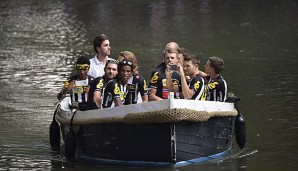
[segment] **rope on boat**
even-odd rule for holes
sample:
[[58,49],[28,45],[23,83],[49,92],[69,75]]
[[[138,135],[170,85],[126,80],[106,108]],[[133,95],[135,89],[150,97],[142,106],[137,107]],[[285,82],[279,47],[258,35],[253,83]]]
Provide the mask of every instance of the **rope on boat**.
[[[83,119],[79,120],[74,119],[73,122],[74,125],[86,125],[102,123],[109,123],[118,122],[130,124],[154,123],[168,123],[184,121],[197,122],[203,122],[208,120],[209,118],[214,117],[221,117],[234,116],[238,115],[236,110],[232,111],[214,111],[210,112],[204,111],[199,111],[188,109],[177,108],[175,109],[167,109],[148,112],[134,113],[129,113],[124,116],[119,116],[103,118],[96,118],[81,120]],[[56,119],[61,123],[67,125],[69,125],[70,121],[70,119],[68,119],[64,118],[59,115],[56,115]]]
[[166,109],[157,111],[141,113],[133,113],[127,114],[124,118],[124,122],[129,124],[146,123],[167,123],[185,121],[198,122],[202,122],[206,121],[210,118],[212,117],[223,116],[235,116],[238,114],[230,111],[221,111],[211,112],[203,111],[199,111],[188,109],[183,109],[179,108],[177,109]]

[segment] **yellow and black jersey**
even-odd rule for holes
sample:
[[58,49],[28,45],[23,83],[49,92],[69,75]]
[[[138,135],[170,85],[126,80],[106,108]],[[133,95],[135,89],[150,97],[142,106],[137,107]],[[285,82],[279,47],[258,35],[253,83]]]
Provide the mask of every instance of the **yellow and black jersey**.
[[137,74],[133,75],[129,78],[127,85],[128,84],[130,89],[132,102],[134,104],[136,104],[138,100],[138,94],[139,92],[141,96],[144,96],[148,94],[147,89],[147,85],[145,80],[141,75]]
[[130,87],[128,84],[123,85],[119,79],[120,78],[116,78],[115,80],[118,84],[120,91],[120,98],[122,102],[122,104],[126,105],[131,104],[132,104],[131,94]]
[[[80,110],[84,110],[86,108],[86,109],[89,107],[84,107],[82,108],[79,106],[85,106],[88,104],[90,104],[90,106],[94,106],[94,102],[93,97],[94,90],[91,88],[94,83],[94,78],[88,75],[87,78],[88,85],[84,86],[76,86],[72,89],[71,89],[69,93],[71,98],[72,103],[78,103],[79,107]],[[79,81],[78,75],[75,75],[66,80],[64,84],[64,89],[69,87],[70,82],[72,82],[73,80],[77,80]]]
[[[167,88],[167,84],[165,72],[165,66],[157,68],[155,71],[152,72],[150,82],[150,88],[155,89],[156,89],[156,96],[157,96],[164,99],[168,99],[168,96],[169,92]],[[181,79],[180,75],[176,72],[173,72],[172,75],[172,81],[174,85],[178,85],[180,88],[181,84]]]
[[[204,94],[204,80],[198,73],[195,77],[187,81],[187,82],[189,89],[191,89],[194,93],[194,94],[191,98],[191,99],[196,100],[203,100]],[[182,88],[180,88],[180,92],[182,92]]]
[[115,80],[110,80],[107,84],[103,89],[102,96],[102,108],[108,108],[112,107],[112,105],[114,101],[114,99],[119,98],[120,98],[121,93],[120,92],[120,88],[118,84]]
[[218,101],[223,102],[226,100],[227,96],[227,84],[223,77],[220,75],[218,75],[215,79],[211,79],[210,76],[207,76],[206,79],[208,82],[208,83],[205,87],[205,95],[204,99],[205,99],[208,101]]
[[95,82],[94,86],[95,84],[95,91],[98,91],[102,93],[104,88],[107,84],[107,83],[110,81],[104,78],[106,77],[97,77],[94,82]]

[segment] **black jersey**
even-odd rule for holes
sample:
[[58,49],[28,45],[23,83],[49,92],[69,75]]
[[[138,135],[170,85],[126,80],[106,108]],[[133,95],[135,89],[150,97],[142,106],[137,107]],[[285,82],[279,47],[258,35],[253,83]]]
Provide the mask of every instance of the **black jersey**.
[[[156,89],[156,96],[157,96],[164,99],[168,99],[168,96],[169,92],[167,88],[167,84],[165,72],[165,66],[164,66],[156,69],[156,70],[152,72],[150,82],[150,88]],[[180,88],[180,76],[177,72],[173,72],[172,75],[172,81],[174,85],[178,85]]]
[[191,89],[194,93],[194,94],[191,98],[191,99],[196,100],[202,100],[203,95],[204,91],[204,80],[198,73],[194,78],[190,79],[187,83],[188,83],[189,89]]
[[[119,98],[120,98],[120,88],[118,84],[115,80],[111,80],[107,82],[106,85],[101,88],[97,89],[97,91],[101,91],[102,101],[101,107],[104,108],[108,108],[112,107],[112,105],[114,101],[114,99]],[[99,84],[101,84],[100,82]]]
[[130,88],[128,84],[122,85],[119,79],[120,78],[116,78],[115,80],[118,84],[120,91],[120,98],[122,102],[122,104],[126,105],[131,104],[132,104],[131,93]]
[[[86,80],[88,83],[88,85],[84,86],[76,86],[72,89],[71,89],[69,93],[71,98],[72,104],[73,105],[75,106],[78,105],[80,110],[85,110],[92,109],[96,106],[95,105],[93,98],[93,89],[91,88],[94,83],[94,78],[88,75]],[[71,82],[74,80],[79,80],[78,75],[75,75],[66,80],[64,84],[64,88],[68,88],[70,82]],[[76,103],[78,104],[75,104]]]
[[95,82],[94,86],[95,84],[95,91],[98,91],[102,93],[103,92],[103,88],[106,86],[109,81],[110,80],[108,80],[104,77],[97,77],[94,82]]
[[138,74],[136,74],[132,75],[129,79],[127,84],[128,84],[130,88],[132,102],[133,104],[137,103],[138,99],[138,94],[139,92],[141,96],[144,96],[148,94],[147,89],[147,85],[145,80],[142,76]]
[[223,77],[220,75],[218,75],[215,79],[211,79],[210,76],[207,76],[206,79],[208,82],[208,83],[205,87],[206,97],[205,97],[207,101],[219,101],[224,102],[226,100],[227,92],[227,84]]

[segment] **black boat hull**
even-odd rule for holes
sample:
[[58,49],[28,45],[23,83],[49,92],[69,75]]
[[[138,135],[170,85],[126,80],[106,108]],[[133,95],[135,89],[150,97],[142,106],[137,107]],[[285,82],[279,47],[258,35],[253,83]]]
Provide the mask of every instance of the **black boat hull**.
[[[175,163],[197,159],[223,153],[229,151],[232,146],[232,135],[234,127],[233,123],[234,117],[214,117],[205,122],[183,122],[167,123],[137,124],[115,123],[106,123],[86,125],[77,126],[77,155],[78,157],[82,156],[95,159],[102,159],[112,161],[125,161],[148,162],[158,162],[175,164]],[[69,130],[67,126],[62,125],[61,127],[63,135],[66,135]]]

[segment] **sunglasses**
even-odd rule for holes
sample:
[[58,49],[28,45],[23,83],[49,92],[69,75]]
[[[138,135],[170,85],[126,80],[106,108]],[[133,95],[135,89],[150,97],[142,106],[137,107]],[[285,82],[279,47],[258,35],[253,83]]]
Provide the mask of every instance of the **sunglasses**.
[[77,64],[76,67],[78,70],[82,70],[87,71],[89,69],[89,65],[87,64]]
[[132,62],[126,61],[128,60],[124,60],[120,62],[124,65],[127,65],[132,66]]

